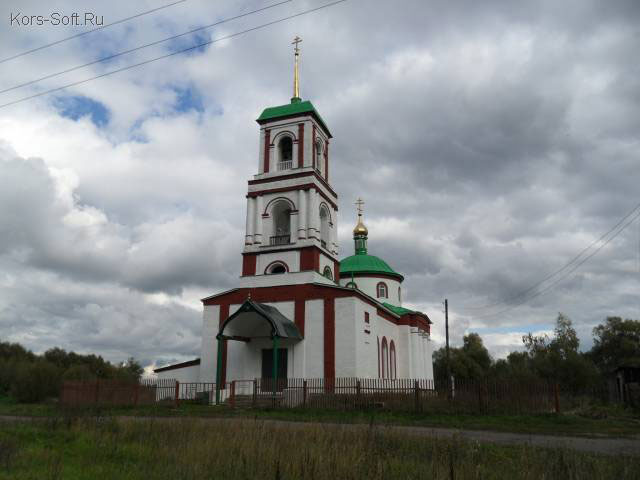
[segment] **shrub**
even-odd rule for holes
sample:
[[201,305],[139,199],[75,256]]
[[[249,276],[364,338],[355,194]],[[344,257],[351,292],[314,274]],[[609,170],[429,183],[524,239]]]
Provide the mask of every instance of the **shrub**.
[[62,376],[62,380],[73,380],[84,381],[95,380],[96,377],[87,365],[76,365],[67,369]]
[[47,361],[42,360],[29,363],[20,363],[15,373],[15,378],[12,386],[10,392],[13,397],[20,402],[35,402],[43,400],[49,397],[53,397],[58,396],[60,385],[60,370],[54,365]]

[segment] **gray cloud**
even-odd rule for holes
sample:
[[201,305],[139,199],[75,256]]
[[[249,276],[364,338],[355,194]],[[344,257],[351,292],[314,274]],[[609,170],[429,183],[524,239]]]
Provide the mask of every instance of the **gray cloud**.
[[[0,319],[3,335],[40,350],[54,345],[101,353],[117,360],[136,352],[150,362],[183,359],[197,353],[200,318],[198,297],[234,286],[240,271],[246,181],[257,169],[258,129],[254,122],[263,107],[285,103],[290,95],[290,37],[303,35],[302,95],[312,100],[333,131],[331,180],[340,197],[340,239],[343,256],[352,253],[353,200],[365,197],[371,250],[405,275],[405,301],[431,314],[436,339],[442,338],[441,299],[451,299],[453,332],[457,340],[469,329],[541,325],[546,329],[560,310],[570,314],[587,346],[591,328],[609,314],[640,318],[638,303],[637,229],[632,226],[572,276],[550,292],[501,315],[488,316],[514,304],[514,296],[559,267],[607,230],[637,202],[640,83],[634,56],[638,48],[640,7],[637,2],[404,2],[401,9],[394,3],[351,1],[320,13],[212,46],[201,52],[154,63],[71,89],[59,95],[83,95],[103,104],[110,114],[108,124],[98,129],[87,116],[74,121],[63,117],[53,98],[42,98],[0,111]],[[237,2],[192,2],[189,6],[162,13],[41,54],[20,58],[3,75],[0,88],[91,59],[98,53],[130,47],[238,12]],[[38,42],[59,39],[59,29],[0,30],[5,57]],[[208,33],[214,38],[318,3],[297,1],[279,10],[219,27]],[[202,100],[204,112],[176,110],[176,90],[190,87]],[[491,333],[486,342],[497,356],[518,345],[517,335]],[[75,81],[134,60],[126,59],[65,76],[61,81]],[[124,5],[94,5],[113,19],[132,14]],[[141,61],[167,49],[160,46],[132,57]],[[40,3],[20,3],[22,10],[41,9]],[[2,96],[8,101],[26,92]],[[68,8],[86,9],[84,1]]]

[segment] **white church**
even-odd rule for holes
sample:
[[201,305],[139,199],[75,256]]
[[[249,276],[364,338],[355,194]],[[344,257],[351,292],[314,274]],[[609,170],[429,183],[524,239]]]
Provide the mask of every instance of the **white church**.
[[338,198],[330,183],[331,161],[329,146],[333,135],[311,102],[300,99],[298,76],[299,38],[295,40],[294,97],[290,103],[265,109],[256,121],[260,126],[258,172],[248,183],[245,245],[242,254],[242,274],[236,288],[204,298],[201,355],[199,359],[155,369],[159,379],[171,378],[183,382],[226,382],[259,378],[336,378],[340,377],[433,379],[431,321],[425,313],[402,307],[402,276],[381,259],[367,252],[368,231],[363,222],[362,201],[358,199],[358,220],[353,232],[354,255],[338,260],[337,220]]

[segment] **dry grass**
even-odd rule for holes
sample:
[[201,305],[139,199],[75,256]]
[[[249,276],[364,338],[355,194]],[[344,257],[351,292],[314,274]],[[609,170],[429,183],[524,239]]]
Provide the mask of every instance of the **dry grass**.
[[191,419],[173,419],[169,421],[55,418],[36,423],[3,425],[0,435],[0,479],[256,479],[403,479],[422,478],[445,479],[527,479],[560,478],[564,480],[591,478],[640,478],[639,459],[591,455],[562,450],[546,450],[523,446],[506,447],[451,440],[417,438],[379,429],[356,432],[347,426],[339,427],[300,425],[293,427],[267,425],[261,421],[237,420],[212,424]]

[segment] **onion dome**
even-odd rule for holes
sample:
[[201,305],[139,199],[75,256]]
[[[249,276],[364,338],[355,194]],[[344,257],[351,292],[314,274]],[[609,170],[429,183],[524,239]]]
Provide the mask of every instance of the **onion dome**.
[[353,230],[354,237],[356,235],[362,235],[366,236],[368,235],[368,231],[367,227],[363,224],[361,219],[359,216],[359,220],[356,226]]
[[355,254],[340,261],[340,277],[358,276],[370,274],[382,274],[394,277],[401,282],[405,279],[402,275],[394,271],[385,261],[374,255],[369,255],[367,251],[368,229],[364,224],[362,219],[364,202],[360,199],[356,202],[358,214],[358,220],[353,232],[355,250]]

